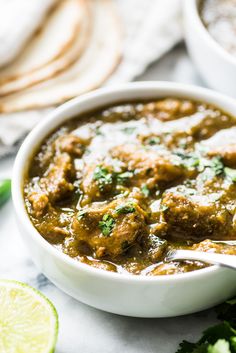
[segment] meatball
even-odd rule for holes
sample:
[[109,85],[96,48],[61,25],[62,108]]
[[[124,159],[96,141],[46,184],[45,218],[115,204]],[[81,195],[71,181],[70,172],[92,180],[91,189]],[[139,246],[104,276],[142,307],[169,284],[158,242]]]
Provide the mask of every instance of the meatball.
[[126,164],[128,170],[135,171],[135,176],[134,181],[136,185],[134,186],[140,186],[145,182],[149,188],[153,187],[159,182],[169,182],[174,180],[182,176],[185,172],[183,168],[172,163],[169,156],[163,156],[154,151],[141,148],[134,144],[129,144],[127,145],[121,145],[113,148],[111,153],[114,158],[117,158]]
[[72,227],[74,236],[80,243],[89,245],[88,246],[98,259],[108,255],[112,259],[123,253],[141,237],[146,233],[145,213],[139,205],[132,199],[125,200],[123,199],[118,199],[108,203],[94,203],[89,207],[83,209],[74,219]]

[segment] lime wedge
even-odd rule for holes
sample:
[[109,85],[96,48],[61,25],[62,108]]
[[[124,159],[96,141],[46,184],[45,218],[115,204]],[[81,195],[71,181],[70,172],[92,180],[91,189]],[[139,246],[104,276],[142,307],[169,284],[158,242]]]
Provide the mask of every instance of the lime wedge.
[[56,310],[50,301],[43,295],[32,287],[20,282],[4,280],[0,280],[0,352],[9,353],[50,353],[54,352],[58,331],[58,316]]

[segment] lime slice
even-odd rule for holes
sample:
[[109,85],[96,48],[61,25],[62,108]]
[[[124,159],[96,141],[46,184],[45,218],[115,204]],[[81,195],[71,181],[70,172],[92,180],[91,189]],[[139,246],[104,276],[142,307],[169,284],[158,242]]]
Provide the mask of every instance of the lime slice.
[[0,280],[0,352],[9,353],[50,353],[54,352],[58,331],[58,316],[55,308],[49,300],[39,292],[26,284],[14,281]]

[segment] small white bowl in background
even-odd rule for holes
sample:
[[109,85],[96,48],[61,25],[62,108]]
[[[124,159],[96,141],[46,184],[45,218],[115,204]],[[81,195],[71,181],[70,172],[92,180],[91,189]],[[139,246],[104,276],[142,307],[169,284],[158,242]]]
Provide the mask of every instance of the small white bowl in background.
[[236,58],[221,46],[210,34],[200,18],[198,6],[199,6],[199,0],[184,0],[184,29],[186,42],[189,53],[198,70],[202,77],[208,85],[210,87],[224,93],[236,98]]
[[236,101],[218,93],[198,87],[164,82],[138,82],[114,88],[107,88],[101,89],[72,100],[53,111],[50,115],[34,128],[32,132],[28,135],[20,149],[16,158],[13,173],[12,193],[15,211],[20,231],[31,256],[33,260],[42,272],[57,286],[70,295],[82,302],[102,310],[123,315],[139,317],[167,317],[193,313],[213,306],[234,295],[236,291],[236,272],[231,270],[214,266],[182,274],[155,276],[146,276],[121,274],[105,271],[79,262],[62,253],[46,241],[31,223],[24,204],[23,189],[24,178],[32,156],[36,149],[47,136],[57,127],[72,117],[104,106],[127,101],[172,97],[187,98],[206,102],[216,105],[226,112],[236,115]]

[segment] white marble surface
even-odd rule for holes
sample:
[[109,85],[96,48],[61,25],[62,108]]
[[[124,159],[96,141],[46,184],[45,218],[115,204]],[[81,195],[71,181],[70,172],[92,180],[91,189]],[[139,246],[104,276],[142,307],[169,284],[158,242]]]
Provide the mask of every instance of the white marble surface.
[[[57,308],[59,315],[59,336],[56,353],[130,353],[171,353],[176,351],[178,343],[183,339],[195,340],[201,331],[215,320],[215,313],[211,310],[183,317],[164,319],[142,319],[123,317],[102,312],[82,304],[71,298],[62,292],[46,279],[43,274],[39,272],[21,240],[15,223],[12,204],[10,200],[0,211],[0,277],[23,281],[39,289],[49,297]],[[189,58],[183,45],[180,45],[170,53],[154,64],[138,80],[168,80],[203,85]],[[11,176],[11,172],[14,158],[0,160],[0,176]]]

